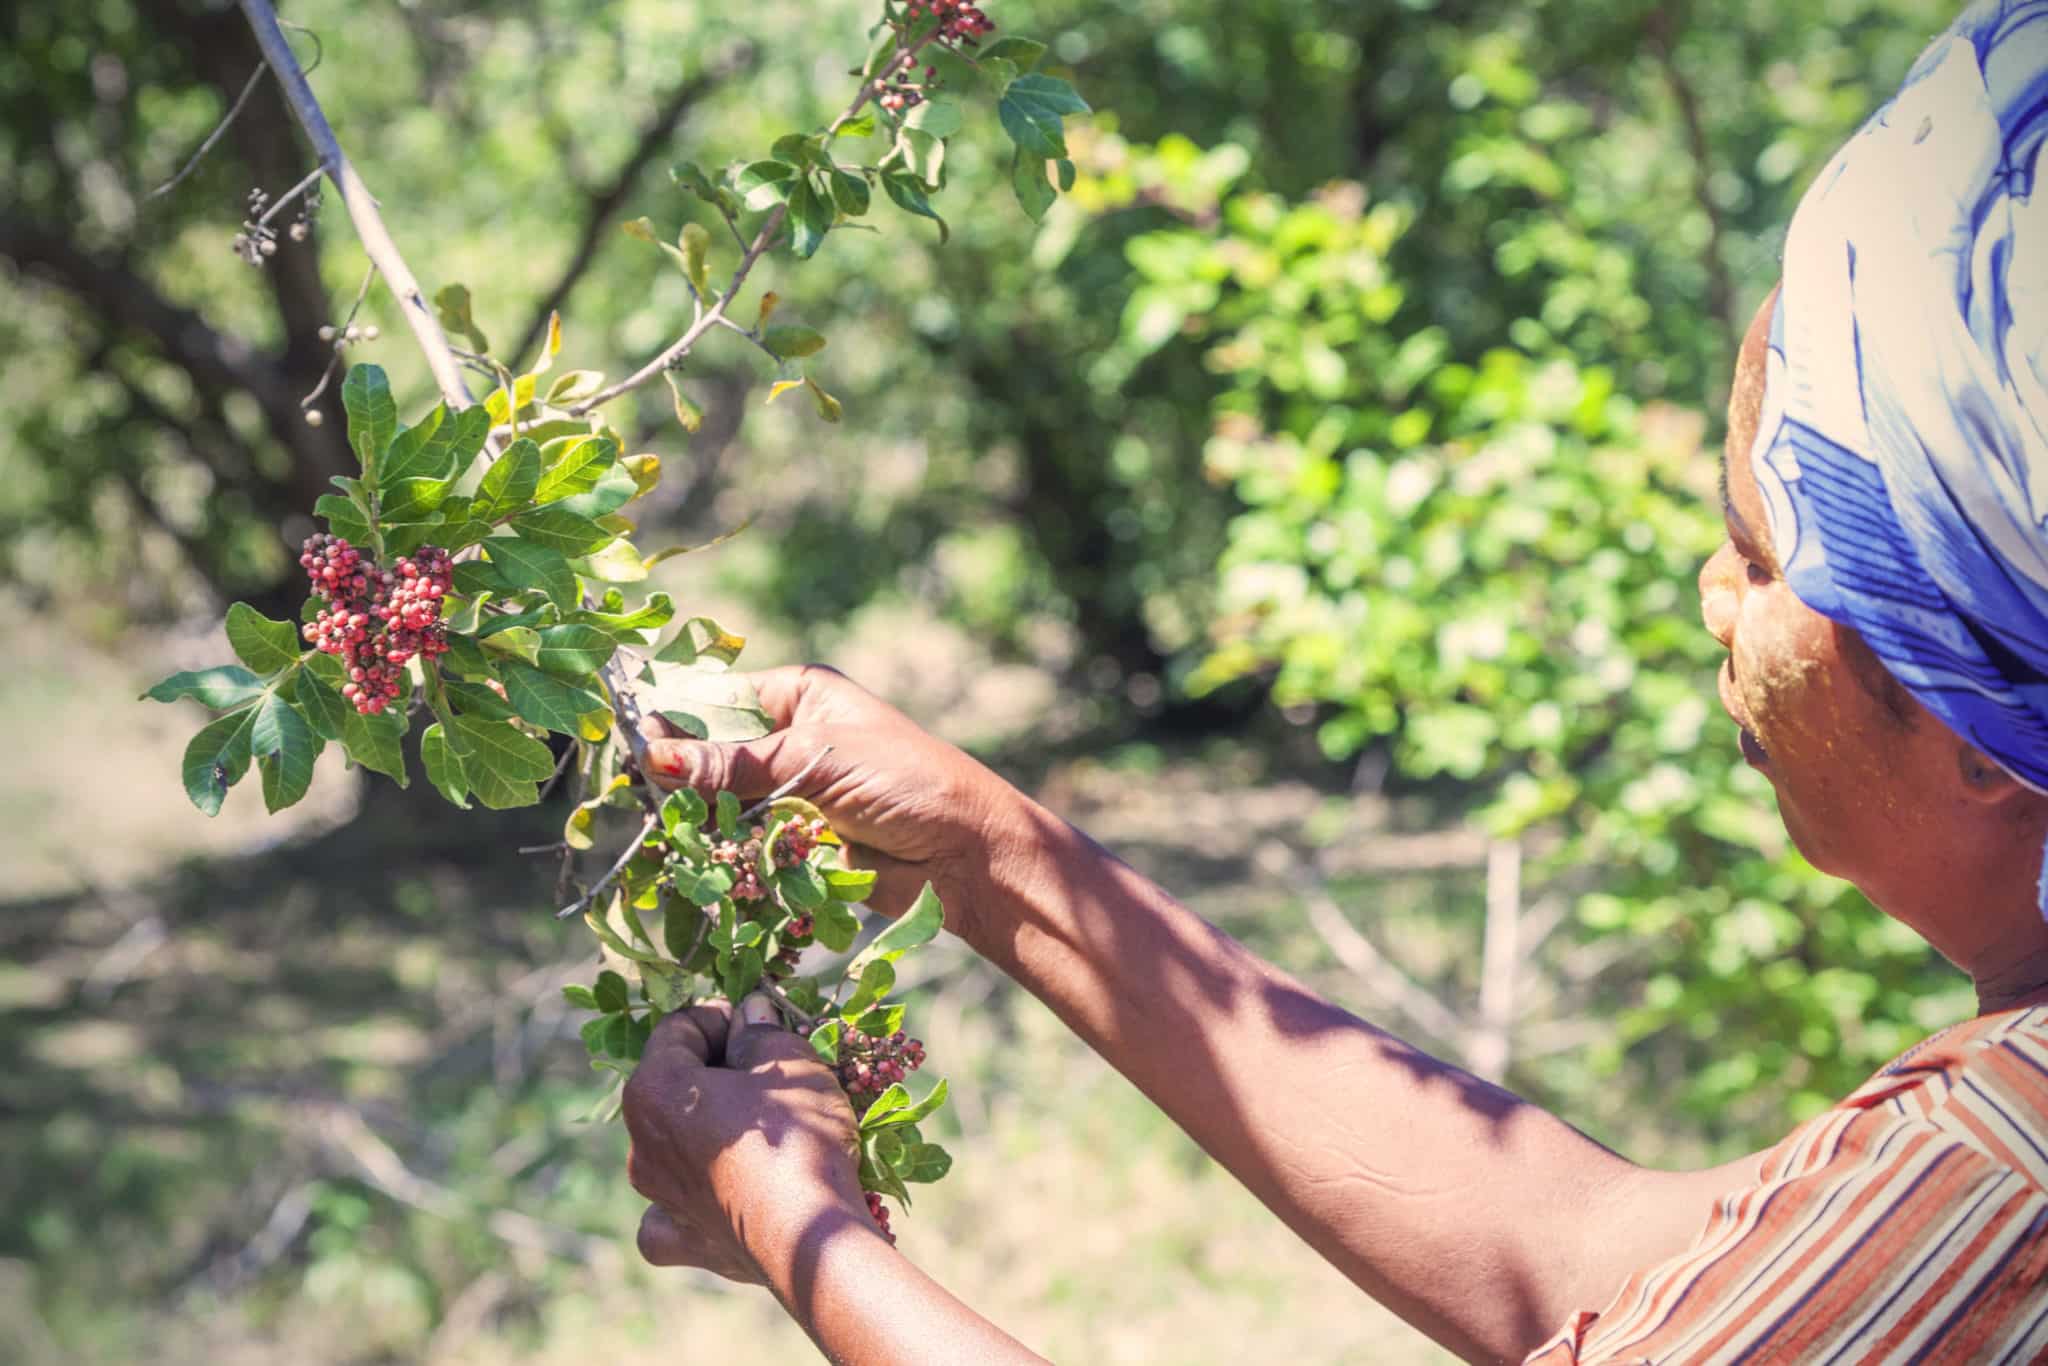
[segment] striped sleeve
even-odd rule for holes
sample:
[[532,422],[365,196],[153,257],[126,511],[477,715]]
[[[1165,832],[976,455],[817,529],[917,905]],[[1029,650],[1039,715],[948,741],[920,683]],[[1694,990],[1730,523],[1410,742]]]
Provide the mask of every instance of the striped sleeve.
[[2048,1204],[2041,1177],[2048,1172],[2048,1052],[2038,1031],[1972,1031],[1972,1038],[1882,1072],[1847,1102],[1796,1131],[1763,1159],[1757,1183],[1722,1197],[1694,1245],[1676,1259],[1631,1276],[1604,1311],[1580,1313],[1529,1359],[1530,1363],[1717,1362],[2033,1361],[2048,1356]]

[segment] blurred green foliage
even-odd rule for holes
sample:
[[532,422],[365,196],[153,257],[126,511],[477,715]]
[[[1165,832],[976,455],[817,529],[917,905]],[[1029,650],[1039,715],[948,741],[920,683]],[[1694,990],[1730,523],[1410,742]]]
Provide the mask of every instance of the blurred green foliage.
[[[1582,1048],[1521,1058],[1508,1080],[1616,1138],[1647,1099],[1724,1155],[1771,1140],[1919,1036],[1969,1010],[1968,989],[1914,937],[1799,861],[1712,699],[1717,650],[1698,625],[1693,574],[1720,534],[1711,490],[1733,344],[1775,276],[1778,240],[1805,183],[1949,15],[1935,0],[1747,0],[1718,6],[1548,0],[998,0],[1004,28],[1062,36],[1046,60],[1103,112],[1067,121],[1079,182],[1035,225],[1013,208],[1001,135],[970,129],[947,154],[952,236],[906,218],[879,234],[836,232],[805,271],[762,270],[786,320],[832,337],[811,368],[846,404],[847,422],[823,429],[802,405],[763,406],[770,367],[736,349],[693,363],[705,425],[686,439],[658,388],[613,414],[631,448],[662,451],[677,493],[655,512],[687,540],[756,514],[755,530],[720,553],[757,612],[818,647],[865,604],[912,598],[1063,676],[1092,735],[1243,730],[1278,763],[1308,727],[1334,787],[1355,772],[1528,845],[1530,895],[1561,898],[1567,917],[1533,967],[1595,1027]],[[281,593],[313,493],[346,464],[338,420],[308,430],[295,413],[329,358],[316,333],[354,297],[363,261],[335,211],[260,271],[227,250],[251,186],[281,192],[306,166],[277,102],[262,88],[212,156],[170,194],[146,202],[214,125],[255,63],[235,13],[197,0],[91,0],[0,11],[0,564],[53,603],[110,595],[144,621],[215,595]],[[461,280],[492,339],[527,337],[561,297],[573,363],[618,372],[654,353],[689,317],[682,277],[616,227],[644,213],[668,231],[700,209],[666,176],[672,160],[715,166],[837,111],[868,13],[858,0],[775,0],[743,7],[641,0],[355,6],[308,0],[288,16],[319,34],[317,86],[428,290]],[[385,364],[413,410],[429,388],[384,297],[371,295]],[[1478,898],[1445,896],[1417,911],[1470,951]],[[373,1243],[334,1205],[321,1258]],[[376,1291],[431,1316],[434,1278]],[[1260,948],[1295,946],[1297,931],[1250,925]],[[391,1264],[419,1268],[426,1252],[383,1245]]]

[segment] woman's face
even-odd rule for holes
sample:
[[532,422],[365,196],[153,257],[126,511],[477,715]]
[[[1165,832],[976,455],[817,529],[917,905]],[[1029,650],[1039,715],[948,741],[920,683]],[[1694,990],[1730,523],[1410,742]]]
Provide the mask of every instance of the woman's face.
[[1931,833],[1955,812],[1956,745],[1953,736],[1894,682],[1857,635],[1807,607],[1786,583],[1772,549],[1764,502],[1750,461],[1763,395],[1772,296],[1759,312],[1743,345],[1731,399],[1725,456],[1727,540],[1703,567],[1699,581],[1705,626],[1729,652],[1718,682],[1722,704],[1740,728],[1744,756],[1772,782],[1787,831],[1814,866],[1854,881],[1883,905],[1888,891],[1925,872]]

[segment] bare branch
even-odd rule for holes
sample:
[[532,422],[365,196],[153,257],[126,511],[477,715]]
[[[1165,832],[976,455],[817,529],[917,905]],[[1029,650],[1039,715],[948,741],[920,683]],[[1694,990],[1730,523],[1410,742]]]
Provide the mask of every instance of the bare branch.
[[826,745],[802,766],[794,776],[743,812],[738,818],[740,822],[748,821],[798,789],[820,762],[833,752],[833,746]]
[[614,863],[583,896],[557,912],[557,918],[567,918],[588,908],[619,875],[637,852],[657,823],[657,816],[650,812],[637,834],[627,843]]
[[265,64],[260,64],[251,73],[238,96],[222,119],[206,137],[181,169],[170,179],[142,197],[141,203],[145,204],[168,193],[189,176],[226,133],[256,89],[266,69]]
[[301,127],[307,135],[347,209],[365,249],[390,288],[423,353],[438,388],[450,409],[467,408],[473,401],[464,382],[459,365],[436,318],[382,220],[374,198],[341,147],[283,33],[270,0],[239,0],[240,6]]
[[1311,925],[1342,964],[1358,975],[1371,990],[1397,1008],[1434,1037],[1447,1043],[1462,1044],[1467,1031],[1457,1014],[1398,967],[1348,921],[1331,897],[1305,875],[1297,879]]

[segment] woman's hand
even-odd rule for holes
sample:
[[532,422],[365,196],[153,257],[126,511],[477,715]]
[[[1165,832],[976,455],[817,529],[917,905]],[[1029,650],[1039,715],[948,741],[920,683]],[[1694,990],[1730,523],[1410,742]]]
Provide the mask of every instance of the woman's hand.
[[660,1021],[624,1091],[623,1113],[632,1141],[628,1175],[636,1190],[653,1203],[640,1227],[639,1250],[654,1265],[694,1265],[742,1282],[767,1284],[769,1272],[820,1221],[868,1220],[856,1173],[856,1118],[834,1077],[805,1041],[780,1027],[772,1001],[758,993],[743,1003],[737,1020],[724,1002],[696,1006]]
[[666,735],[650,739],[646,765],[650,779],[668,789],[691,787],[708,796],[723,788],[750,802],[802,777],[794,793],[816,804],[849,846],[852,862],[879,874],[870,904],[890,915],[901,913],[929,880],[946,906],[948,926],[958,932],[993,893],[987,871],[1020,837],[1041,824],[1025,817],[1032,805],[1008,783],[955,747],[933,737],[891,707],[832,669],[807,665],[750,674],[763,708],[780,728],[758,741],[717,744]]

